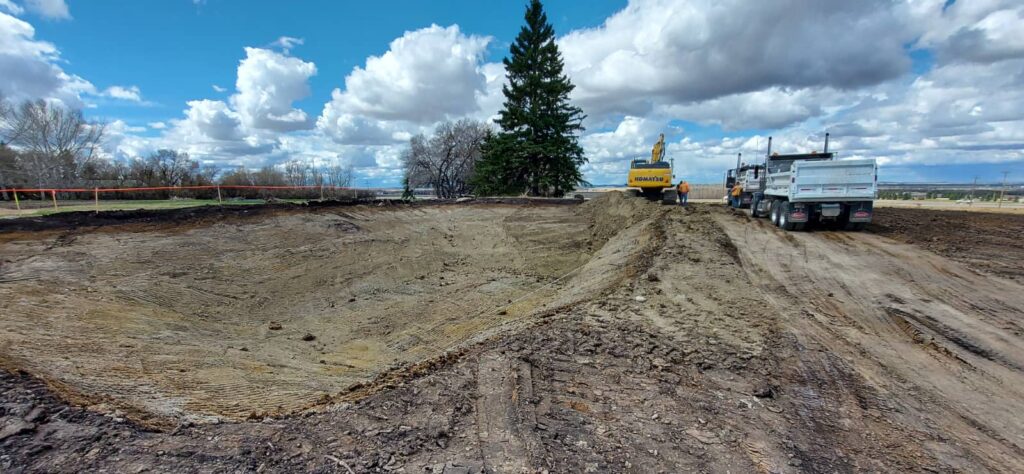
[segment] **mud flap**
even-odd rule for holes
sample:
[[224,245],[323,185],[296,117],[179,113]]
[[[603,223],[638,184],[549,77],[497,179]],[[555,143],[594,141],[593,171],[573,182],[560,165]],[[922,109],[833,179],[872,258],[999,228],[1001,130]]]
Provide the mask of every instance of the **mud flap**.
[[793,223],[804,223],[808,222],[810,214],[810,210],[806,204],[802,203],[793,203],[789,209],[789,221]]
[[870,223],[873,215],[873,202],[861,202],[859,203],[852,203],[849,207],[849,215],[848,222],[853,223]]

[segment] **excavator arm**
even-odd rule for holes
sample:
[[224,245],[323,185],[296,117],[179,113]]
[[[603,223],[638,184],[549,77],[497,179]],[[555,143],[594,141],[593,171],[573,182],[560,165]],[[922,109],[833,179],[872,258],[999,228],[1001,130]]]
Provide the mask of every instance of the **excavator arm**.
[[664,134],[660,134],[658,142],[657,141],[653,148],[650,163],[657,163],[663,160],[665,155],[665,151]]

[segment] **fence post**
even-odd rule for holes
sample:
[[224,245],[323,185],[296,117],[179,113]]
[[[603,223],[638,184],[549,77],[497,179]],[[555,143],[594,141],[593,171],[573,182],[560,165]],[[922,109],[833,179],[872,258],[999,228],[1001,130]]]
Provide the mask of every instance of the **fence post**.
[[98,187],[94,187],[94,196],[95,208],[95,212],[99,213],[98,194]]
[[320,200],[323,201],[324,199],[324,187],[322,183],[320,185]]
[[17,190],[13,191],[14,199],[16,205],[16,209],[19,211],[21,210],[20,208],[20,204],[17,192]]
[[221,189],[219,185],[217,187],[217,192],[218,202],[221,206],[222,204],[222,202]]
[[56,197],[56,191],[52,189],[51,190],[51,196],[55,211],[56,210],[58,210],[58,207]]

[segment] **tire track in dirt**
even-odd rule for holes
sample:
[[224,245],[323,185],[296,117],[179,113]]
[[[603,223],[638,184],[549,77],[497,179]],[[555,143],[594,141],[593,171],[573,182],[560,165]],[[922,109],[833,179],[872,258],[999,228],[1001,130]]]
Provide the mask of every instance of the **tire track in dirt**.
[[[740,249],[745,268],[771,301],[784,310],[786,325],[809,347],[820,346],[840,357],[895,408],[885,416],[908,429],[915,438],[930,439],[934,457],[951,466],[979,465],[995,470],[1024,468],[1024,418],[1018,414],[1024,407],[1024,374],[1021,370],[1023,339],[1013,330],[1024,311],[1024,288],[1012,281],[985,277],[926,251],[869,234],[824,232],[785,233],[758,221],[722,211],[716,218]],[[948,437],[956,440],[956,445],[935,442]]]

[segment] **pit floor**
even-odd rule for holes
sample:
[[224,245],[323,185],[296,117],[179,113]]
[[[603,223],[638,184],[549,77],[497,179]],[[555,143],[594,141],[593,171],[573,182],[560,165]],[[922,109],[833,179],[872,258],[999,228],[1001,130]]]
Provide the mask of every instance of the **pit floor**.
[[72,400],[147,416],[239,419],[298,410],[371,379],[390,368],[434,357],[537,311],[565,286],[561,278],[588,261],[592,250],[587,218],[573,206],[472,205],[381,209],[365,206],[207,223],[170,223],[76,231],[7,234],[0,237],[0,314],[0,362],[41,376]]

